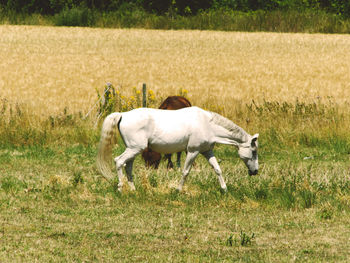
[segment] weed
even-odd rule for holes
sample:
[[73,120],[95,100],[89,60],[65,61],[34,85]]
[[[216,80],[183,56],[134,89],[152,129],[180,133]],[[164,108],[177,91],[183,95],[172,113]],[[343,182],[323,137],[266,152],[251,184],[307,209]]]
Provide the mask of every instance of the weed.
[[235,242],[234,238],[234,234],[230,234],[229,238],[226,240],[226,244],[227,246],[231,246],[232,247],[233,246]]
[[242,246],[246,246],[251,245],[251,244],[255,237],[255,234],[254,233],[250,234],[244,233],[246,232],[241,231],[240,234],[240,245]]
[[316,195],[311,190],[307,189],[301,189],[303,190],[299,190],[299,194],[301,199],[301,206],[304,208],[310,208],[315,204],[316,200]]
[[72,182],[73,186],[73,187],[77,187],[77,185],[82,183],[84,182],[82,174],[82,171],[74,171],[73,176]]
[[242,230],[241,230],[239,236],[237,237],[236,238],[234,234],[230,234],[226,241],[226,245],[231,247],[235,245],[246,246],[247,246],[251,245],[255,237],[255,233],[249,234],[246,233]]
[[318,211],[316,214],[320,219],[325,220],[329,220],[333,218],[334,212],[334,208],[328,203],[325,205],[320,209]]
[[331,210],[327,209],[323,209],[319,212],[319,216],[321,219],[330,220],[332,218],[333,214],[333,212]]
[[262,183],[264,184],[259,185],[257,189],[255,190],[254,195],[257,200],[267,200],[269,196],[269,192],[268,185],[267,183]]
[[289,209],[293,208],[295,205],[296,199],[294,190],[290,186],[286,186],[282,188],[275,191],[276,197],[278,195],[281,206],[286,208]]

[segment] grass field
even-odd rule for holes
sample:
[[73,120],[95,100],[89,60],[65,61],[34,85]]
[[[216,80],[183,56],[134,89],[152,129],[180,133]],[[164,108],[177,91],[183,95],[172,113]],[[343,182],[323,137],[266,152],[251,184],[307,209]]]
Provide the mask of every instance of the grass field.
[[[88,262],[92,261],[107,262],[234,262],[347,262],[350,252],[348,244],[350,236],[349,206],[350,202],[348,160],[338,161],[301,160],[298,155],[288,154],[288,160],[277,160],[261,149],[262,160],[260,176],[250,177],[231,147],[219,147],[216,151],[228,185],[228,193],[221,194],[216,177],[202,158],[198,159],[183,193],[179,194],[172,190],[179,180],[179,171],[166,171],[164,162],[158,171],[146,170],[138,158],[135,167],[137,192],[133,193],[127,191],[121,195],[98,174],[95,165],[96,149],[77,145],[69,147],[1,149],[0,233],[1,241],[0,257],[7,262],[49,261],[62,262]],[[122,152],[119,147],[116,154]]]
[[[0,261],[9,262],[283,262],[347,262],[350,255],[350,158],[349,114],[350,70],[349,35],[204,32],[200,31],[169,31],[0,26]],[[106,182],[95,167],[99,129],[95,127],[94,111],[87,119],[83,118],[102,92],[107,81],[120,87],[121,96],[130,101],[144,82],[154,92],[151,106],[155,107],[167,96],[186,91],[192,104],[216,111],[230,118],[252,134],[259,132],[259,152],[260,174],[250,178],[234,147],[217,146],[215,150],[228,187],[226,195],[220,192],[216,176],[203,158],[198,158],[181,195],[173,190],[180,178],[180,170],[167,171],[163,161],[159,170],[146,169],[138,157],[134,169],[137,192],[116,193],[116,186]],[[124,150],[120,141],[114,151],[115,156]]]

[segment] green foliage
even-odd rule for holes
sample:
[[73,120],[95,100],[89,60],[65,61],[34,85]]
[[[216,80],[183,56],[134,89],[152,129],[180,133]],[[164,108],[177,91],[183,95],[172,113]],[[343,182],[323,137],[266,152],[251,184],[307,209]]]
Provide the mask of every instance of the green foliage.
[[1,23],[22,24],[51,24],[61,26],[121,27],[128,28],[133,28],[137,27],[157,29],[190,29],[213,30],[242,31],[304,32],[335,33],[350,33],[350,2],[334,0],[323,1],[319,0],[293,0],[281,1],[277,0],[261,1],[232,0],[218,1],[207,0],[203,1],[194,0],[190,1],[161,1],[157,0],[151,1],[136,0],[132,1],[114,0],[97,1],[77,0],[52,0],[41,5],[42,0],[32,0],[27,5],[17,0],[9,0],[0,5],[0,19]]
[[153,0],[149,1],[143,0],[101,0],[97,1],[83,0],[52,0],[48,1],[38,0],[33,0],[25,3],[20,0],[2,0],[0,3],[4,9],[26,14],[37,13],[45,15],[51,15],[59,13],[66,9],[70,9],[78,7],[84,7],[104,12],[123,10],[127,8],[138,9],[142,8],[149,12],[161,15],[165,14],[173,17],[175,15],[191,15],[203,10],[216,9],[227,9],[246,12],[261,10],[269,11],[274,10],[291,10],[304,11],[307,9],[319,9],[336,14],[340,14],[346,16],[350,16],[350,5],[349,1],[330,0],[325,1],[323,0],[259,0],[252,1],[248,0],[196,0],[187,1],[181,0]]
[[96,23],[96,18],[95,14],[92,10],[85,7],[74,7],[72,8],[66,8],[54,16],[54,25],[59,26],[94,26]]

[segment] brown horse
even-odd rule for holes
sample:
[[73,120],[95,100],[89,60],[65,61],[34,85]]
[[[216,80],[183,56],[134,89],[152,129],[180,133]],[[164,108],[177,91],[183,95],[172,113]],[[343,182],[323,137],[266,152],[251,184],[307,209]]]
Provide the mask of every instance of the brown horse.
[[[170,110],[175,110],[187,107],[191,107],[192,106],[190,102],[185,98],[181,96],[168,96],[163,102],[160,106],[159,109]],[[142,155],[142,159],[143,158],[147,167],[153,167],[156,169],[158,168],[161,158],[161,154],[157,152],[155,152],[148,148],[147,148],[143,151]],[[168,160],[167,169],[173,168],[173,164],[171,160],[171,154],[166,154],[165,156]],[[180,167],[181,153],[182,152],[178,152],[177,155],[177,166]]]

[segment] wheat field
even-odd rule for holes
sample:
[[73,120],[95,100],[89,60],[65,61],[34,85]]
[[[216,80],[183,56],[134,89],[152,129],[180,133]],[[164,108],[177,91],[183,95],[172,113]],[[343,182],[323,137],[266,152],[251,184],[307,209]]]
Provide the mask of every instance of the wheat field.
[[110,82],[127,92],[133,87],[139,87],[144,83],[162,97],[176,93],[181,87],[189,91],[188,96],[194,104],[202,106],[209,102],[223,107],[225,112],[238,104],[258,100],[296,101],[296,99],[310,101],[330,98],[341,105],[347,104],[350,93],[350,35],[255,33],[199,31],[174,31],[127,29],[100,29],[1,25],[0,30],[0,98],[14,102],[27,104],[31,110],[42,115],[53,114],[61,111],[67,107],[70,111],[86,113],[97,99],[97,90],[102,91],[106,82]]

